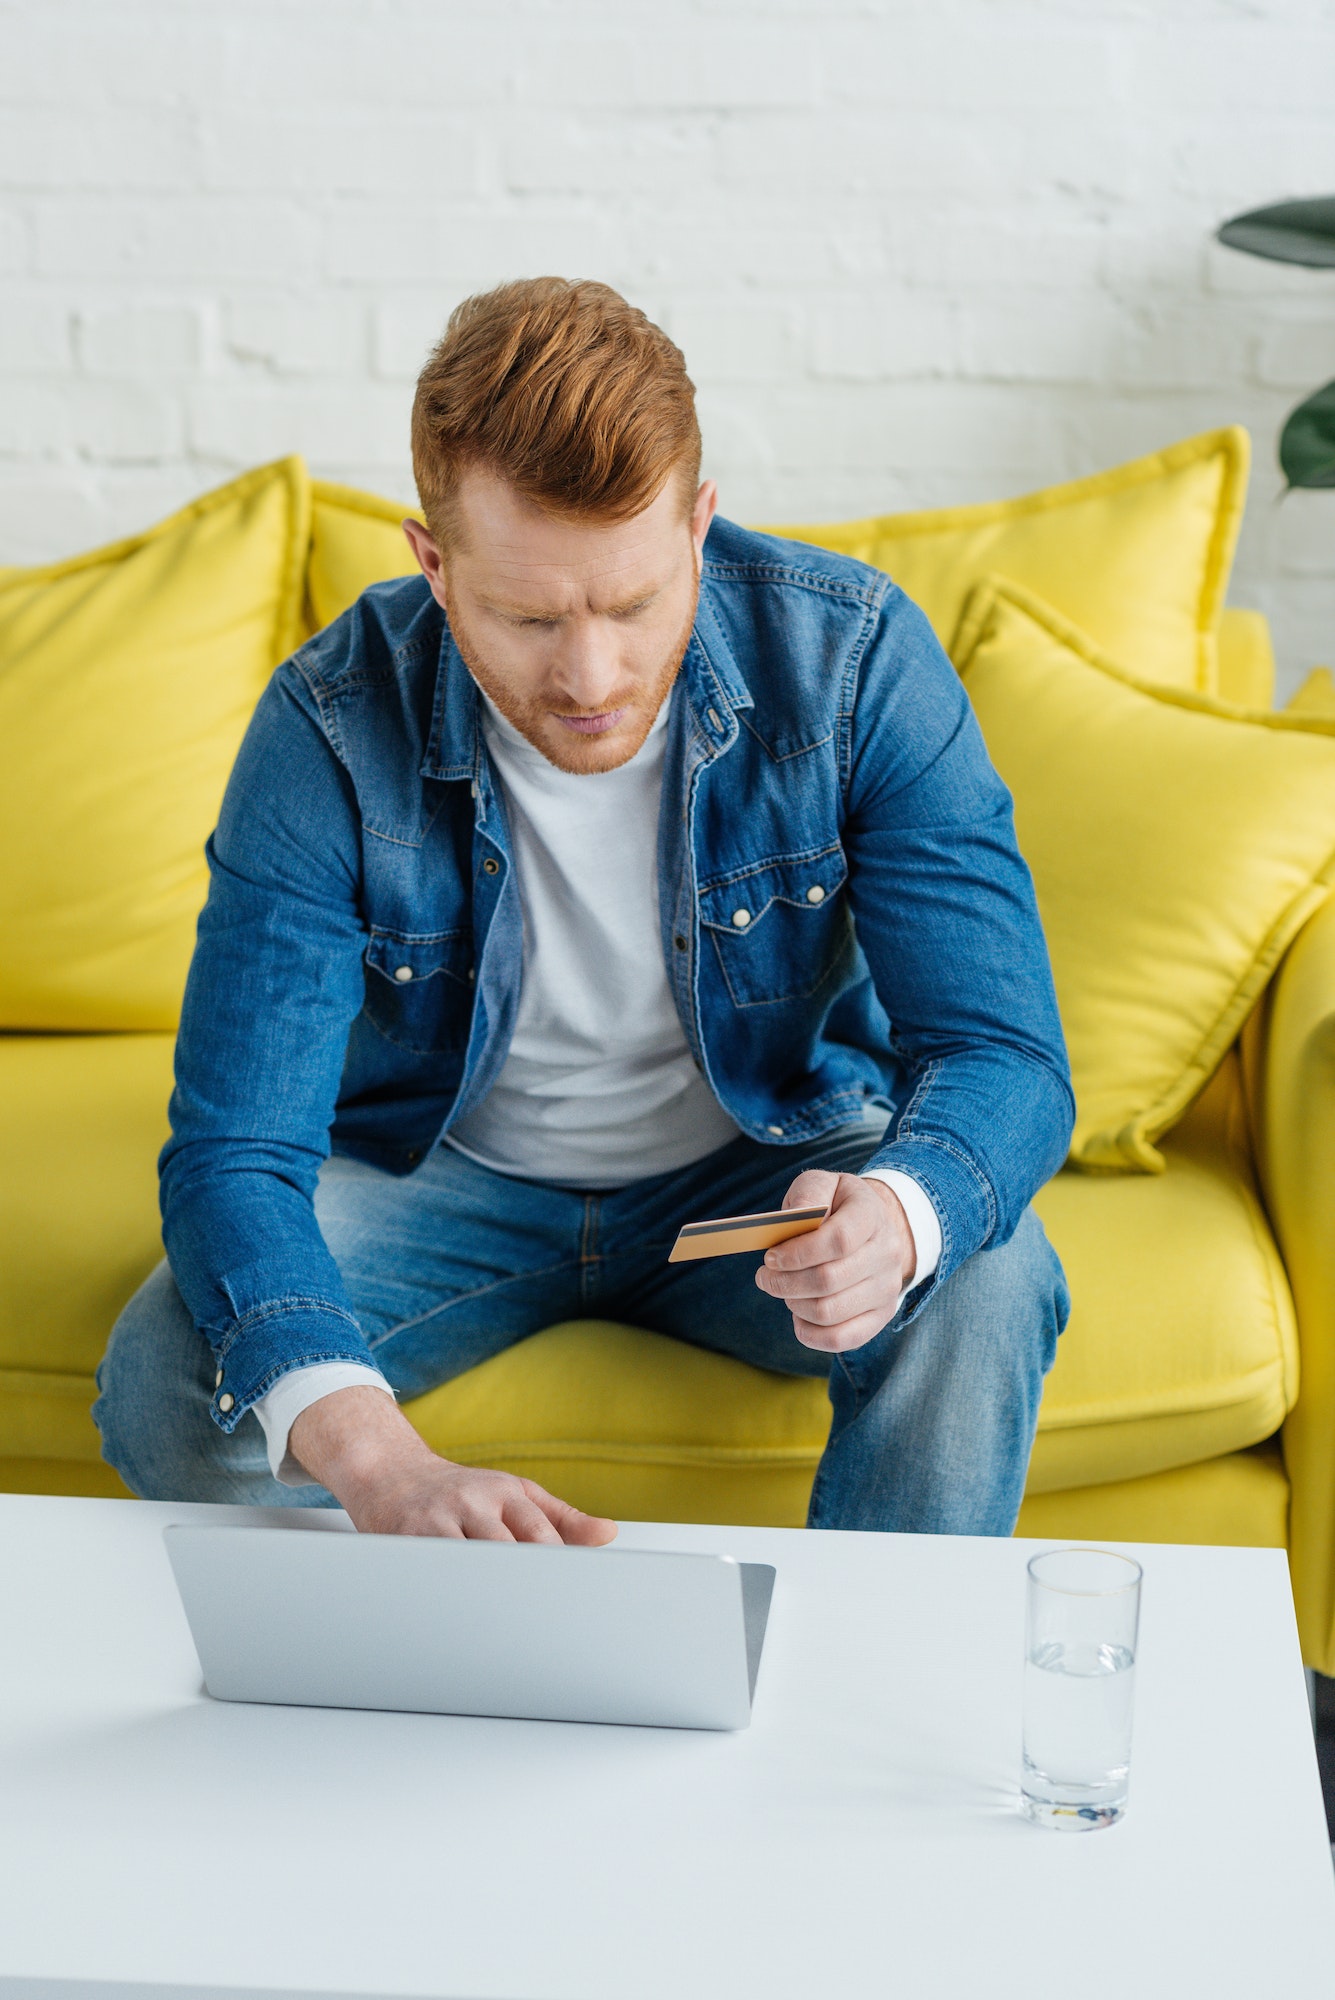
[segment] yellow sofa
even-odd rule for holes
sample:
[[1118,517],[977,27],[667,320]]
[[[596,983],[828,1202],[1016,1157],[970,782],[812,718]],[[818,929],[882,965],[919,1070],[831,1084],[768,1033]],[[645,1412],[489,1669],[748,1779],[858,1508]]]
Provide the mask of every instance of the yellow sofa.
[[[1161,1145],[1162,1174],[1060,1173],[1036,1202],[1071,1279],[1074,1309],[1043,1404],[1021,1531],[1046,1536],[1253,1543],[1289,1547],[1307,1661],[1335,1672],[1335,903],[1326,902],[1292,944],[1235,1047]],[[174,994],[188,953],[172,911],[197,909],[203,878],[179,863],[142,907],[153,955],[131,973],[114,954],[56,977],[62,937],[48,886],[34,915],[0,887],[0,1488],[119,1494],[88,1415],[93,1372],[118,1309],[160,1255],[154,1174],[170,1083]],[[586,1322],[553,1328],[408,1407],[414,1422],[447,1455],[522,1470],[590,1509],[626,1516],[799,1524],[828,1419],[820,1385],[773,1377],[632,1328]],[[1148,579],[1137,646],[1163,645],[1154,671],[1258,707],[1269,702],[1273,667],[1263,620],[1221,609],[1246,460],[1235,433],[1218,433],[1210,450],[1159,455],[1140,553],[1128,528],[1124,562],[1158,562],[1165,534],[1163,481],[1180,482],[1178,516],[1194,521],[1176,598],[1165,573]],[[281,535],[270,520],[274,616],[264,628],[267,665],[375,577],[403,570],[391,505],[338,488],[305,486],[288,461]],[[958,572],[961,534],[980,532],[979,565],[998,567],[998,531],[1034,517],[1049,537],[1063,495],[1102,549],[1127,525],[1105,511],[1141,494],[1149,475],[1126,468],[1003,508],[908,518],[915,537],[941,526]],[[105,576],[86,561],[41,572],[0,572],[0,709],[31,668],[60,621],[33,625],[44,591]],[[1024,580],[1060,600],[1067,572],[1075,600],[1065,605],[1115,651],[1131,637],[1098,627],[1118,606],[1079,602],[1079,569],[1058,536],[1046,556],[1023,550]],[[209,740],[216,752],[192,803],[206,832],[247,705],[262,684],[260,639],[242,701],[214,703]],[[88,845],[90,811],[105,813],[108,895],[149,849],[166,870],[168,829],[135,825],[120,856],[115,786],[100,806],[78,801],[79,834]],[[162,567],[162,544],[145,537],[109,554],[149,555]],[[893,542],[897,523],[855,523],[865,548],[869,530]],[[21,824],[52,807],[46,776]],[[0,812],[0,876],[16,840]],[[178,554],[149,588],[161,595],[186,558]],[[6,590],[29,592],[5,626]],[[86,882],[80,924],[99,921]],[[256,488],[244,500],[255,533]],[[836,542],[847,530],[803,530]],[[24,958],[36,924],[42,948]],[[304,552],[295,585],[291,549]]]

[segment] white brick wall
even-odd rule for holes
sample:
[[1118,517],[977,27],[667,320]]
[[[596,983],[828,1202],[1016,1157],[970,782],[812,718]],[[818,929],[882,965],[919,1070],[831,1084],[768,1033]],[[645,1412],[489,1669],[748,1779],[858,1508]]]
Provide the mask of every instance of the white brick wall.
[[995,496],[1096,468],[1203,426],[1239,419],[1252,426],[1259,463],[1233,596],[1272,615],[1286,684],[1335,650],[1335,493],[1277,499],[1274,440],[1287,407],[1335,371],[1335,276],[1260,264],[1211,245],[1218,219],[1270,198],[1335,189],[1335,0],[471,0],[0,0],[0,563],[59,555],[140,525],[236,468],[296,448],[322,473],[408,495],[407,416],[415,368],[457,298],[506,276],[545,270],[607,278],[639,301],[683,342],[700,388],[708,461],[740,518],[814,518]]

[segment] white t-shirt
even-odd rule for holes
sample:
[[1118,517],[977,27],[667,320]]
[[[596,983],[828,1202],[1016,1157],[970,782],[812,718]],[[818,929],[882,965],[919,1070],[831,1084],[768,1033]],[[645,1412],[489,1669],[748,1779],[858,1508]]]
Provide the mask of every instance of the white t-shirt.
[[503,792],[523,919],[523,979],[513,1038],[500,1074],[481,1104],[448,1132],[447,1142],[483,1165],[509,1174],[592,1190],[613,1188],[689,1165],[739,1136],[739,1128],[718,1103],[688,1048],[665,971],[659,921],[657,842],[669,703],[665,702],[640,750],[617,770],[575,775],[557,768],[483,697],[483,734]]
[[[523,921],[522,987],[513,1039],[500,1074],[482,1103],[446,1135],[449,1144],[488,1167],[521,1177],[592,1189],[609,1189],[691,1164],[738,1136],[739,1128],[718,1103],[689,1051],[668,982],[659,927],[657,839],[669,703],[665,703],[640,751],[616,771],[578,775],[562,772],[516,731],[483,695],[483,731],[504,796]],[[253,1406],[266,1435],[270,1467],[277,1479],[292,1486],[312,1483],[286,1448],[291,1425],[306,1407],[345,1386],[390,1386],[376,1369],[345,1361],[293,1369]],[[940,1228],[932,1203],[918,1183],[898,1170],[870,1169],[896,1193],[906,1213],[916,1252],[915,1286],[935,1271],[941,1254]]]

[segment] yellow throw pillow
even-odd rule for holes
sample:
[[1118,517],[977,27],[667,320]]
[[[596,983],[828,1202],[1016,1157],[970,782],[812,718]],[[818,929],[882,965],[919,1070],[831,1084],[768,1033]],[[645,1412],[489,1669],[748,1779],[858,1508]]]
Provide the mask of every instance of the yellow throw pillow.
[[1253,609],[1226,607],[1222,613],[1218,634],[1218,682],[1214,692],[1230,703],[1255,709],[1273,708],[1276,665],[1269,623],[1264,613]]
[[241,736],[272,669],[297,644],[309,526],[309,482],[299,458],[255,470],[201,498],[146,533],[65,562],[8,573],[0,582],[0,1029],[173,1029],[207,881],[203,852]]
[[312,490],[312,533],[308,575],[307,615],[311,631],[321,630],[352,605],[364,589],[376,582],[414,573],[419,568],[400,525],[406,516],[422,520],[420,510],[342,485],[315,480]]
[[1071,1058],[1077,1108],[1071,1160],[1091,1169],[1158,1171],[1164,1162],[1153,1144],[1202,1088],[1229,1047],[1287,945],[1326,896],[1335,873],[1335,721],[1237,708],[1207,696],[1141,682],[1112,663],[1050,606],[1002,579],[991,579],[968,606],[960,669],[994,763],[1014,796],[1018,839],[1034,876]]
[[1212,691],[1217,687],[1217,633],[1245,498],[1250,448],[1246,430],[1232,426],[1198,436],[1094,476],[1001,502],[874,518],[827,526],[779,528],[769,531],[845,553],[886,571],[925,612],[958,665],[958,623],[968,593],[988,573],[1000,573],[1041,594],[1089,633],[1101,648],[1156,683]]
[[1313,716],[1335,717],[1335,678],[1329,668],[1318,667],[1312,669],[1286,705],[1286,713]]

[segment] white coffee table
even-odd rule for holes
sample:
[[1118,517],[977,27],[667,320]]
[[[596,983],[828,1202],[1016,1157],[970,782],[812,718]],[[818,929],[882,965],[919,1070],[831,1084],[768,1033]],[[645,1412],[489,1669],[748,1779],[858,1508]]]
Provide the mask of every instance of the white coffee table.
[[531,2000],[672,2000],[1041,1995],[1086,1990],[1138,2000],[1328,1995],[1335,1989],[1335,1892],[1283,1555],[1267,1551],[1148,1546],[1130,1814],[1116,1829],[1063,1837],[1025,1824],[1016,1813],[1024,1570],[1034,1544],[632,1524],[625,1545],[723,1550],[775,1564],[778,1578],[751,1730],[733,1735],[227,1705],[207,1699],[160,1538],[168,1520],[287,1521],[248,1511],[4,1496],[0,1498],[0,1992],[56,1996],[87,1992],[83,1980],[188,1986]]

